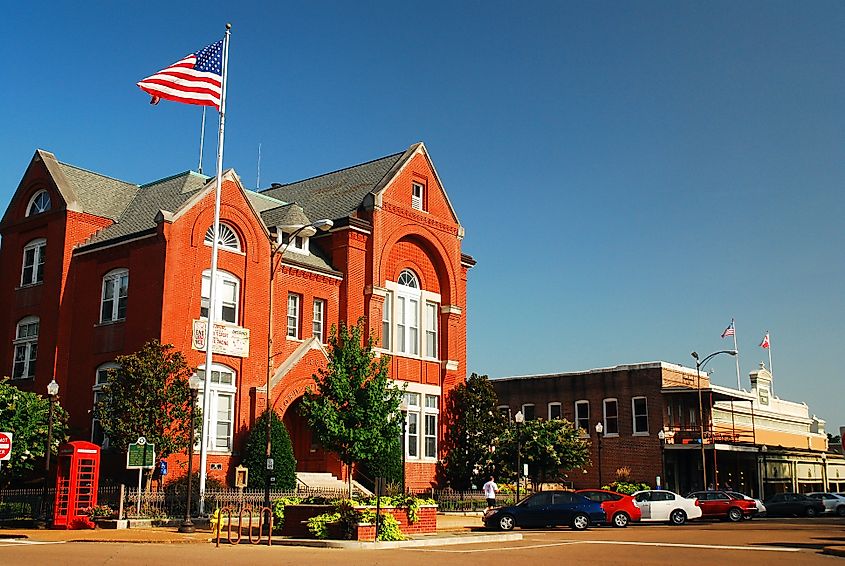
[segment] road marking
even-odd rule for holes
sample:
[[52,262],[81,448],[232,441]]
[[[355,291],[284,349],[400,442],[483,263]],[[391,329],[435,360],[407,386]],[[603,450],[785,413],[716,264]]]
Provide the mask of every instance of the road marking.
[[418,547],[414,548],[413,547],[406,549],[427,552],[460,553],[468,553],[483,552],[527,549],[553,547],[575,544],[579,543],[581,541],[566,541],[566,542],[542,544],[518,546],[476,549],[464,550],[434,549]]
[[0,547],[6,546],[25,545],[37,545],[58,544],[62,544],[67,541],[35,541],[24,539],[7,539],[7,540],[0,542]]
[[616,541],[599,541],[572,540],[556,543],[542,544],[462,550],[448,549],[408,548],[407,550],[426,552],[457,553],[477,553],[484,552],[529,549],[553,547],[576,544],[594,544],[668,547],[701,549],[724,550],[768,551],[777,552],[800,552],[799,548],[763,546],[756,547],[750,546],[716,545],[673,543]]

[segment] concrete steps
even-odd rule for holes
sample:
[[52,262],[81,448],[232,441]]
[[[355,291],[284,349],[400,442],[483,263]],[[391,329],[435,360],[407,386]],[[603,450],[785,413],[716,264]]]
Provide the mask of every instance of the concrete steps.
[[[302,491],[313,490],[328,490],[344,492],[348,490],[347,483],[339,479],[332,474],[327,472],[296,472],[298,489]],[[354,479],[352,483],[353,489],[353,495],[361,495],[370,496],[373,494],[356,481]]]

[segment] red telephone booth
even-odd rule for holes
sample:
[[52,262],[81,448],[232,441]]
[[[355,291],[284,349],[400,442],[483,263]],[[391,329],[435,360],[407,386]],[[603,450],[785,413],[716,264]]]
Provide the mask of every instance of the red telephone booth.
[[78,528],[88,524],[86,509],[97,505],[97,497],[100,461],[100,447],[93,443],[82,441],[73,441],[62,445],[59,449],[56,482],[56,490],[53,525],[57,528]]

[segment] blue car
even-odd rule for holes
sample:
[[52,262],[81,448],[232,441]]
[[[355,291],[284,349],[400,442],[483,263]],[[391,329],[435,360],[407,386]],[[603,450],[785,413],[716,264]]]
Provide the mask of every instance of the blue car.
[[485,527],[511,531],[515,526],[527,527],[568,526],[575,530],[583,530],[592,524],[599,524],[606,521],[606,515],[600,503],[595,502],[579,494],[568,491],[545,491],[533,495],[512,506],[491,508],[482,516]]

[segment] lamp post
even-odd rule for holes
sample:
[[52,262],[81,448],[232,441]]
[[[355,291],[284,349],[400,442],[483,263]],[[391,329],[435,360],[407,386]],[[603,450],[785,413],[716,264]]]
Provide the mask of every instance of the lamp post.
[[203,382],[196,373],[193,373],[189,379],[189,385],[191,398],[190,425],[190,437],[188,450],[187,495],[186,508],[184,521],[179,527],[179,532],[184,533],[192,533],[196,531],[191,519],[192,503],[192,477],[193,449],[195,441],[195,410],[197,402],[198,391]]
[[516,426],[517,446],[517,469],[516,492],[516,502],[518,503],[520,499],[520,486],[522,474],[521,455],[521,447],[520,426],[524,421],[524,416],[521,410],[515,414],[514,418]]
[[47,507],[46,503],[47,491],[47,487],[49,482],[52,447],[52,437],[54,413],[54,403],[59,391],[59,386],[54,377],[47,387],[47,392],[49,401],[47,441],[45,455],[45,460],[44,477],[42,489],[41,504],[41,509],[39,521],[39,526],[46,525],[46,511]]
[[603,425],[600,420],[595,426],[595,430],[597,434],[598,446],[598,466],[599,488],[603,488],[602,473],[602,438],[604,429]]
[[[696,351],[691,352],[691,356],[695,359],[696,363],[699,410],[700,443],[702,463],[702,489],[707,490],[706,458],[704,442],[704,419],[702,395],[701,384],[701,369],[709,360],[718,355],[723,354],[728,354],[732,356],[737,356],[737,350],[722,350],[710,354],[701,360]],[[715,475],[715,460],[714,462],[714,477]]]
[[406,465],[406,453],[407,445],[406,430],[408,406],[404,398],[404,393],[403,396],[403,400],[400,405],[400,411],[402,419],[402,490],[403,496],[406,492],[406,473],[405,469]]
[[666,481],[665,464],[665,450],[666,434],[664,429],[661,429],[658,433],[658,438],[660,443],[661,459],[661,477],[668,490],[668,486]]
[[760,485],[760,499],[763,500],[765,499],[765,484],[767,473],[766,455],[768,450],[767,445],[763,445],[760,450],[762,454],[762,471]]
[[282,242],[282,231],[278,233],[276,242],[271,242],[269,282],[268,341],[268,351],[267,370],[265,390],[265,409],[267,413],[266,438],[265,484],[264,507],[270,507],[271,467],[272,442],[271,437],[272,421],[270,413],[271,409],[271,381],[273,370],[273,330],[274,326],[273,305],[273,286],[276,270],[281,263],[281,259],[290,245],[301,232],[311,230],[311,235],[318,230],[325,231],[333,227],[333,220],[323,219],[300,227],[288,236],[287,242]]

